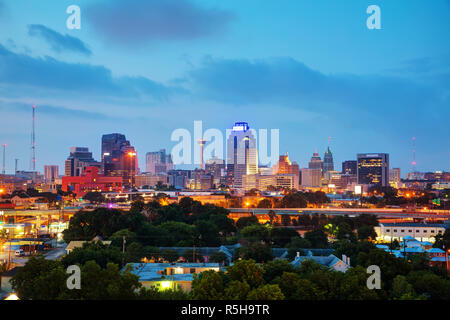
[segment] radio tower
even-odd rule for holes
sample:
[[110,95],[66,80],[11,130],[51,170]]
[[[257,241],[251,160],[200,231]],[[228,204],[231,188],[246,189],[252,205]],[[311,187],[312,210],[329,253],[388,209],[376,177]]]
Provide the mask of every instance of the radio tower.
[[412,167],[412,171],[415,172],[416,172],[416,157],[415,142],[416,138],[414,136],[412,139],[412,163],[411,161]]
[[200,140],[199,138],[198,143],[200,146],[200,170],[203,170],[203,151],[204,145],[206,141],[207,140],[201,139]]
[[33,171],[35,171],[36,158],[35,157],[35,107],[36,109],[35,105],[33,105],[32,110],[32,124],[31,143],[31,156],[30,169]]

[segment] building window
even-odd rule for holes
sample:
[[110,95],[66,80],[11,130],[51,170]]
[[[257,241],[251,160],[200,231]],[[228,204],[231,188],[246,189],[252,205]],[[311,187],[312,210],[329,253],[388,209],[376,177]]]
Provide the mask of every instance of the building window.
[[403,229],[400,231],[403,233],[406,231]]
[[191,268],[190,271],[191,274],[195,273],[195,268]]
[[412,233],[412,230],[408,230],[409,233]]
[[397,232],[397,229],[392,230],[395,232]]
[[427,233],[427,230],[423,230],[423,233]]
[[390,232],[390,229],[386,229],[386,232]]

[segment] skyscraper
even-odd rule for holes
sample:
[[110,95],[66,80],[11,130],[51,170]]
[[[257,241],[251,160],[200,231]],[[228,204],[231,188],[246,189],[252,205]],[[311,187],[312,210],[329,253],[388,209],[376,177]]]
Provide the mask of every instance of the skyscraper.
[[294,184],[293,188],[298,189],[298,184],[299,186],[300,180],[299,178],[300,174],[299,165],[295,162],[291,162],[288,155],[284,155],[279,155],[279,160],[275,167],[275,173],[281,175],[286,174],[290,174],[294,175]]
[[357,154],[357,168],[358,184],[384,186],[382,187],[389,186],[389,154],[383,153],[379,153],[375,154]]
[[155,175],[163,173],[167,173],[168,171],[173,169],[173,163],[171,154],[166,154],[166,149],[161,149],[160,151],[152,152],[148,152],[146,155],[146,172]]
[[355,160],[348,160],[343,162],[342,163],[342,173],[345,174],[352,174],[356,175],[357,173],[357,161]]
[[59,176],[59,166],[55,165],[45,165],[44,168],[44,180],[47,182],[54,182]]
[[323,168],[323,172],[326,173],[330,171],[334,171],[334,167],[333,156],[331,152],[329,147],[328,147],[324,155]]
[[88,166],[93,166],[100,167],[103,165],[93,159],[92,154],[87,147],[71,147],[69,156],[65,162],[65,176],[80,176]]
[[316,150],[311,158],[311,159],[308,166],[309,169],[320,169],[321,173],[323,169],[323,162],[320,157]]
[[102,136],[102,159],[104,172],[105,176],[121,176],[123,179],[123,186],[126,188],[130,188],[134,186],[135,176],[136,172],[138,169],[137,154],[135,149],[125,137],[125,135],[117,133],[110,134],[106,134]]
[[236,122],[233,127],[227,142],[227,181],[228,185],[238,188],[242,188],[242,175],[252,175],[258,173],[258,157],[257,152],[256,139],[247,122]]

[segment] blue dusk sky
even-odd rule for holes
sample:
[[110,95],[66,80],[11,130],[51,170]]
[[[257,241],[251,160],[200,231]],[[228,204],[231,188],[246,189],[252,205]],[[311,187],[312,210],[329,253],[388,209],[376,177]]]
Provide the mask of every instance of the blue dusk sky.
[[[88,146],[100,160],[101,134],[117,132],[123,133],[137,149],[141,169],[145,168],[144,162],[145,152],[166,148],[169,152],[176,143],[169,139],[174,129],[185,128],[193,133],[193,120],[203,120],[203,129],[217,128],[223,131],[237,121],[248,121],[251,128],[280,129],[280,153],[287,153],[304,168],[316,148],[323,158],[329,136],[336,169],[341,170],[341,161],[355,159],[357,153],[385,152],[390,154],[391,167],[400,167],[403,175],[411,170],[412,152],[412,137],[416,137],[416,168],[421,171],[450,170],[450,0],[354,0],[350,1],[322,0],[75,0],[0,0],[0,144],[7,143],[6,163],[7,173],[13,173],[15,157],[19,159],[19,169],[28,171],[30,160],[31,106],[37,104],[36,141],[37,170],[42,171],[45,164],[60,164],[60,173],[71,146]],[[368,5],[378,5],[381,10],[381,30],[369,30],[366,25]],[[81,8],[81,29],[68,29],[66,8],[74,4]]]

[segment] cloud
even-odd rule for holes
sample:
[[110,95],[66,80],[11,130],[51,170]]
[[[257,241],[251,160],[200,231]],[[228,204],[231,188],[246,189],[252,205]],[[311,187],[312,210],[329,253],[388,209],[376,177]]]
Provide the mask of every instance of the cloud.
[[70,51],[83,54],[89,57],[93,52],[89,49],[88,49],[84,42],[77,38],[69,35],[68,34],[64,35],[44,26],[40,24],[33,24],[28,26],[28,32],[30,36],[40,37],[49,43],[51,47],[55,52]]
[[112,0],[105,4],[99,4],[91,5],[86,11],[87,19],[97,31],[104,35],[107,39],[120,44],[141,44],[155,40],[177,40],[194,39],[214,35],[223,32],[234,16],[231,12],[218,9],[200,7],[189,0]]
[[172,92],[181,92],[181,89],[174,87],[169,87],[144,77],[113,77],[111,71],[105,67],[88,64],[74,63],[68,63],[60,61],[48,56],[43,58],[30,56],[25,54],[20,54],[12,52],[0,44],[0,68],[2,71],[0,74],[0,85],[7,86],[23,92],[23,88],[19,88],[19,86],[26,87],[28,92],[29,88],[39,90],[52,93],[56,91],[63,92],[70,92],[80,96],[90,95],[95,96],[102,96],[124,98],[148,98],[156,100],[165,100]]

